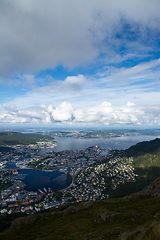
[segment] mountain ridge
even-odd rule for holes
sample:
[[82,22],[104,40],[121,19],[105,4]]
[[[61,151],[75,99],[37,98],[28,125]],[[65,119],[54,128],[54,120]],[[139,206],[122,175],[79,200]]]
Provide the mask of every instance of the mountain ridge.
[[143,141],[136,144],[125,150],[124,149],[124,153],[123,155],[127,157],[134,156],[138,156],[142,154],[148,153],[152,153],[156,151],[160,150],[160,138],[156,138],[156,139],[148,141]]

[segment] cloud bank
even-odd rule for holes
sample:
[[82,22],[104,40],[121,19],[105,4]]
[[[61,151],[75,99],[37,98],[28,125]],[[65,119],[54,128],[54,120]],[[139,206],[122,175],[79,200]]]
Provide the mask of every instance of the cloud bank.
[[160,125],[160,104],[158,107],[157,105],[148,107],[144,106],[137,106],[133,103],[129,102],[125,105],[120,107],[116,106],[112,106],[110,102],[104,102],[100,105],[90,108],[84,108],[74,109],[70,103],[64,102],[57,107],[42,105],[38,108],[30,109],[17,110],[17,109],[14,105],[7,108],[4,112],[0,114],[0,121],[3,123],[16,123],[39,124],[63,123],[76,124],[86,124],[91,123],[89,124],[106,125],[130,125],[134,126],[141,125],[147,125],[154,126]]

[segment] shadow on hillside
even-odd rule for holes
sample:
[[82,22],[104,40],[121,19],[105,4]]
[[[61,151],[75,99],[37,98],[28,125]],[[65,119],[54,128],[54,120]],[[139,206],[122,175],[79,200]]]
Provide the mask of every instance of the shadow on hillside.
[[148,185],[152,182],[157,178],[160,177],[160,167],[150,167],[146,169],[140,168],[136,168],[136,173],[137,173],[139,177],[136,177],[136,181],[134,182],[125,182],[125,183],[118,186],[116,190],[113,190],[111,186],[110,184],[106,190],[106,194],[107,192],[110,196],[111,197],[123,197],[127,195],[129,195],[133,193],[138,192],[142,190]]

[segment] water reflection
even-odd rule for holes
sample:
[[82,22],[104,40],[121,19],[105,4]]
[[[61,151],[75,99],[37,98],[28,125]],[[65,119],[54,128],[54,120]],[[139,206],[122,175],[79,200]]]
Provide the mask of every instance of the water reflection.
[[57,141],[57,145],[55,148],[51,149],[43,149],[37,154],[42,154],[46,152],[53,151],[57,151],[55,152],[66,150],[71,150],[75,151],[78,150],[85,149],[91,146],[95,146],[97,145],[101,147],[103,149],[109,149],[107,148],[116,149],[120,149],[118,150],[126,149],[135,144],[142,141],[147,141],[152,140],[160,136],[153,136],[145,135],[141,135],[139,136],[132,136],[118,137],[108,138],[88,139],[76,139],[72,137],[57,137],[53,140]]
[[38,191],[38,189],[41,189],[43,192],[43,188],[47,188],[46,189],[50,188],[53,190],[55,190],[64,187],[69,184],[70,180],[70,179],[65,173],[57,171],[52,172],[44,171],[23,170],[22,170],[19,170],[18,173],[21,174],[25,175],[25,177],[23,180],[23,181],[27,186],[26,190],[29,191]]

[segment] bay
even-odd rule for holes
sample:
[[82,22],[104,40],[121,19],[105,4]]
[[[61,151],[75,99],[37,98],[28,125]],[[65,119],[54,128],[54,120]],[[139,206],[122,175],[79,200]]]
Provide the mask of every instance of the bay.
[[139,142],[152,140],[156,138],[160,138],[160,136],[140,135],[138,136],[127,136],[119,137],[107,138],[87,139],[77,139],[73,137],[55,137],[54,140],[55,141],[57,142],[57,146],[53,149],[43,149],[39,151],[38,155],[43,154],[52,150],[56,151],[57,153],[58,151],[71,150],[75,151],[78,150],[85,149],[91,146],[95,146],[97,145],[104,149],[108,150],[108,148],[120,150],[126,149]]
[[55,190],[62,188],[63,188],[69,184],[70,180],[70,179],[65,173],[57,171],[51,172],[53,171],[42,171],[24,170],[19,170],[18,173],[19,176],[23,182],[23,183],[27,185],[26,190],[29,191],[38,191],[38,189],[39,189],[44,192],[44,187],[48,192],[48,188],[49,188],[54,191]]

